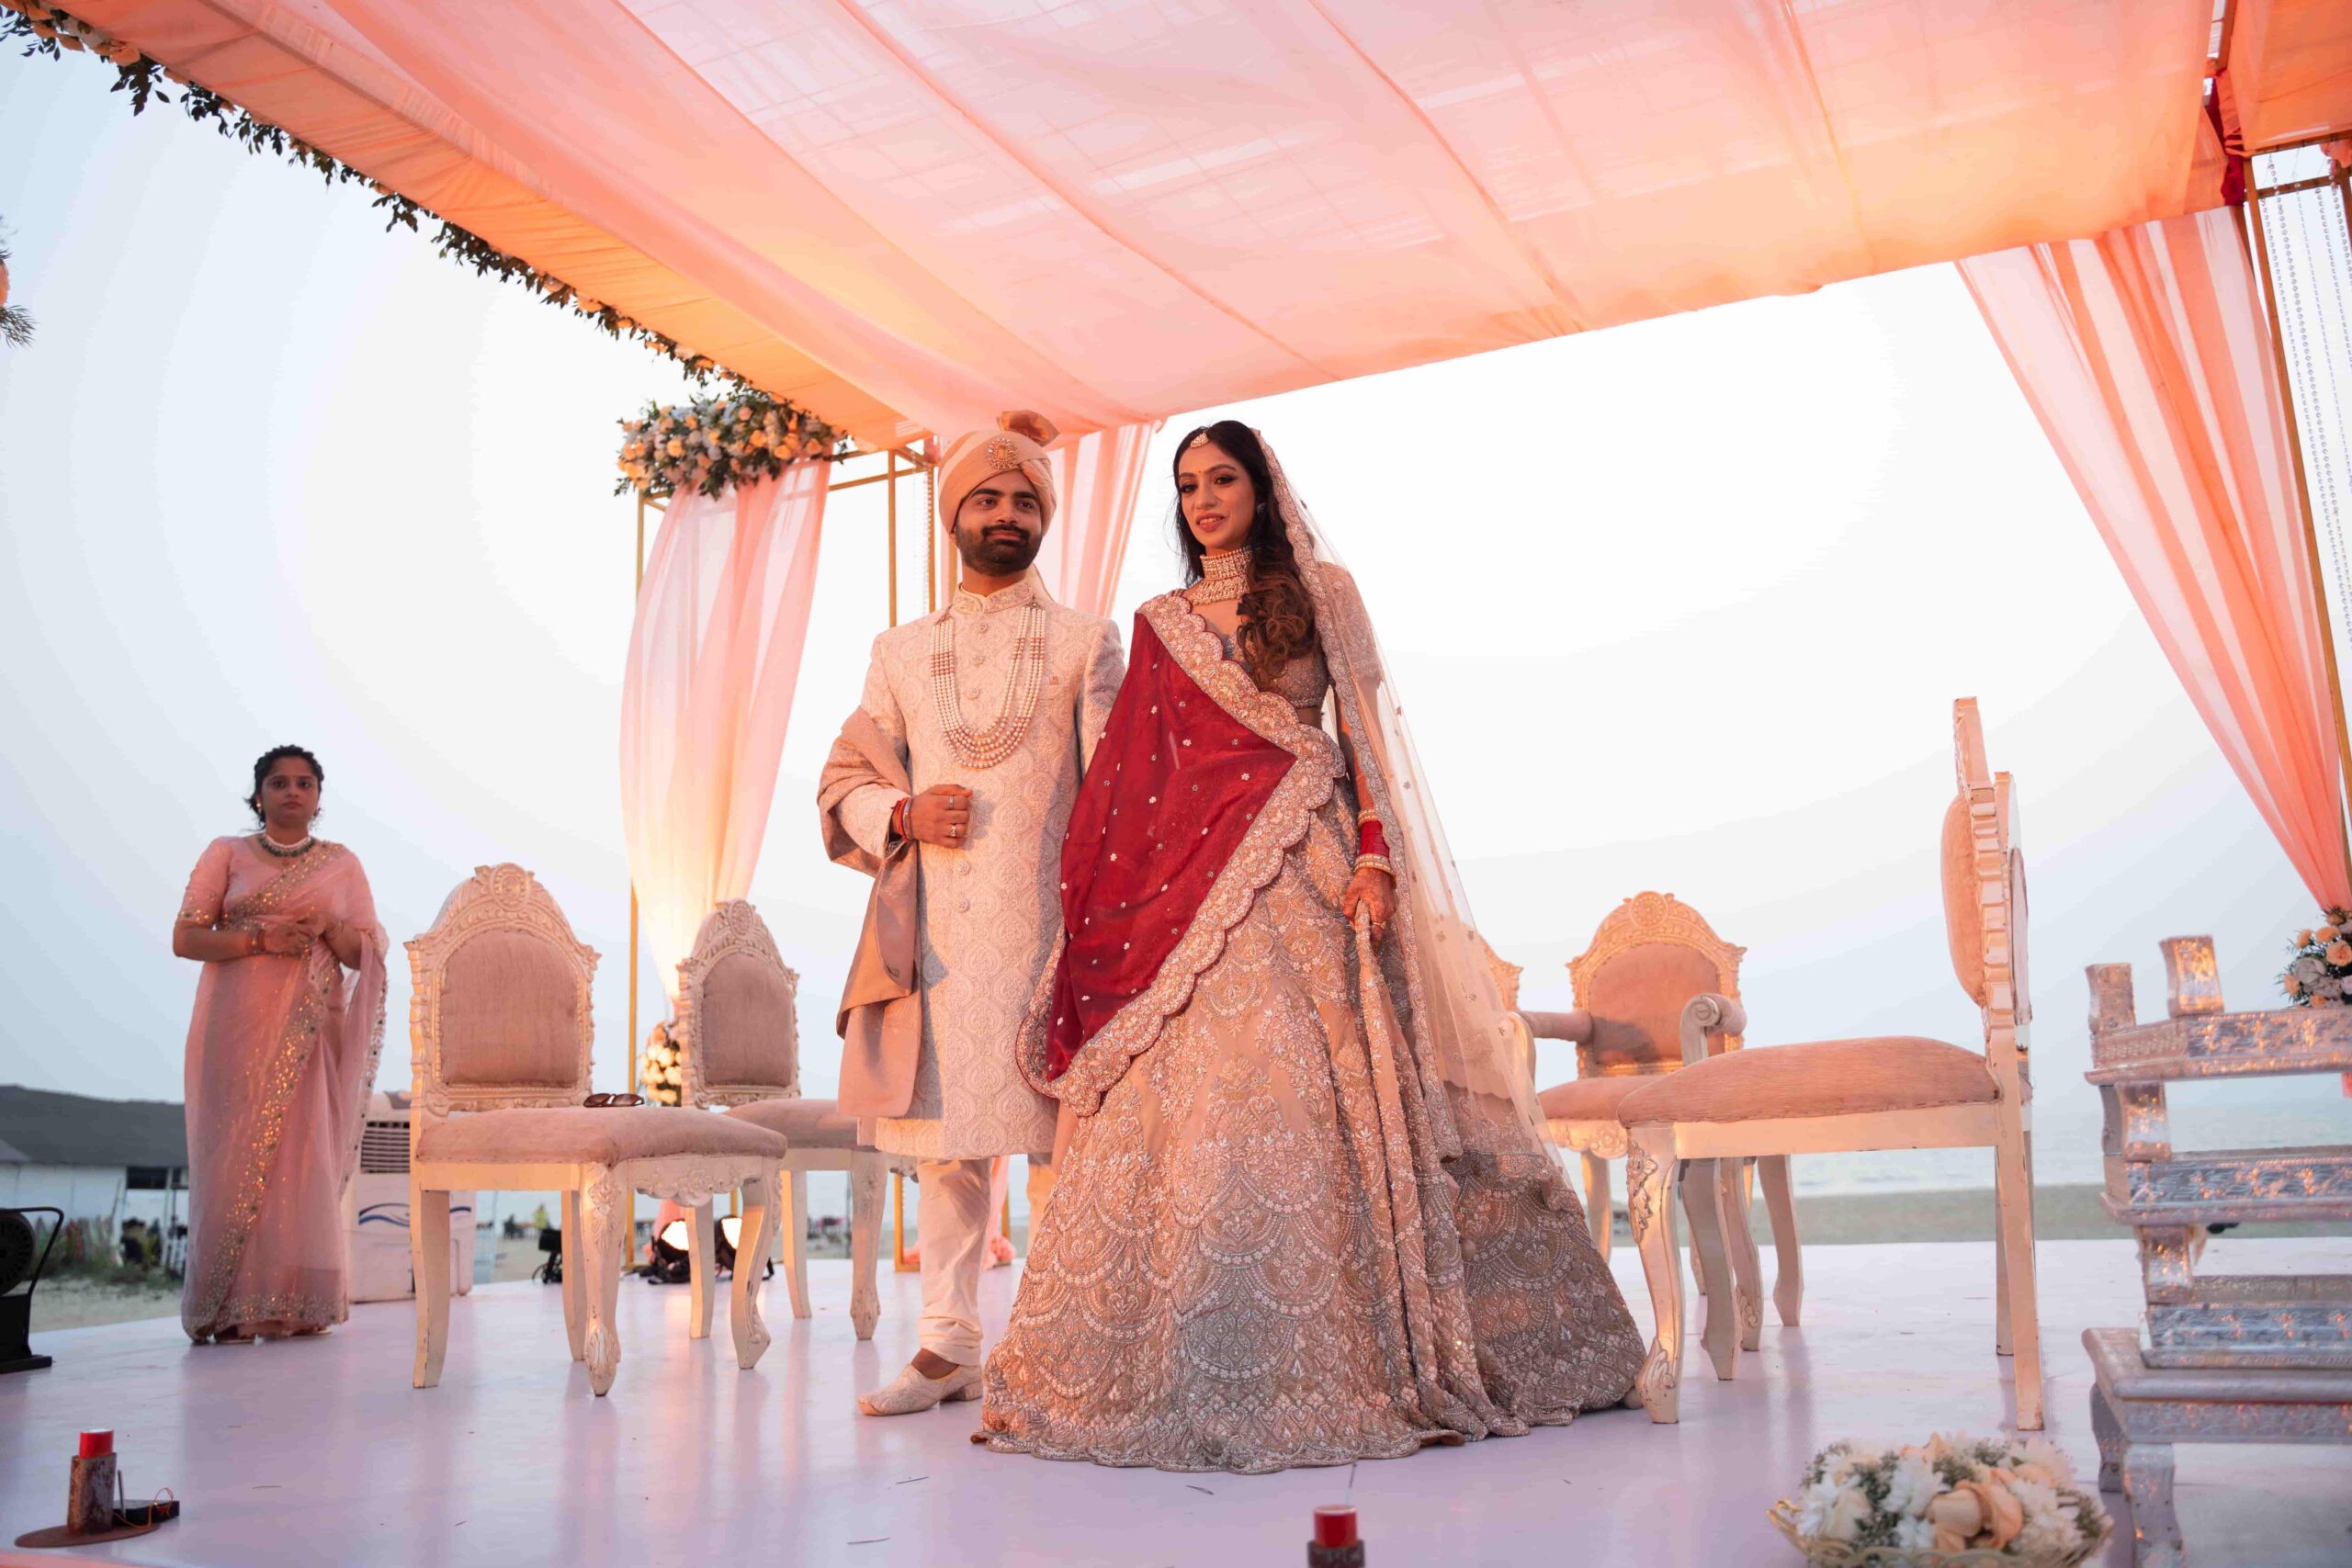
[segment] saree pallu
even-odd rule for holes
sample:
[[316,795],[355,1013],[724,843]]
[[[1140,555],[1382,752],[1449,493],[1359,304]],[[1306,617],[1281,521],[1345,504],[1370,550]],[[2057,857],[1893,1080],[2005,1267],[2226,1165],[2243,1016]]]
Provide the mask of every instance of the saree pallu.
[[996,1450],[1108,1464],[1250,1472],[1401,1456],[1430,1444],[1518,1433],[1623,1399],[1643,1359],[1639,1334],[1554,1168],[1531,1176],[1446,1136],[1451,1116],[1401,1021],[1414,1003],[1394,948],[1379,949],[1340,914],[1356,852],[1356,807],[1337,743],[1254,682],[1178,595],[1144,606],[1128,677],[1087,778],[1064,858],[1066,947],[1023,1043],[1025,1071],[1082,1117],[1033,1243],[1010,1328],[986,1366],[981,1439]]
[[183,1327],[198,1342],[243,1324],[316,1329],[344,1322],[349,1304],[342,1195],[356,1166],[361,1123],[383,1036],[388,942],[357,858],[342,846],[322,841],[290,862],[267,859],[244,838],[216,840],[198,863],[178,919],[184,924],[254,931],[319,914],[361,933],[361,964],[347,973],[322,941],[300,957],[267,953],[203,965],[187,1046],[186,1113],[190,1160],[190,1235],[182,1305]]

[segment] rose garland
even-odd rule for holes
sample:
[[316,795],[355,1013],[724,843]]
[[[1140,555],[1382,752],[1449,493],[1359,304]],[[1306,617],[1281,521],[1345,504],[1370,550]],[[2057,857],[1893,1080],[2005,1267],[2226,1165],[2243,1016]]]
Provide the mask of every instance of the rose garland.
[[2352,911],[2329,909],[2322,925],[2299,931],[2290,950],[2290,960],[2278,980],[2291,1006],[2339,1005],[2352,999]]
[[[678,362],[696,382],[718,378],[748,390],[750,385],[707,358],[496,247],[294,135],[241,108],[209,89],[187,81],[137,49],[43,0],[0,0],[0,43],[25,40],[23,54],[62,59],[66,51],[85,52],[114,66],[118,79],[111,90],[127,94],[133,115],[142,113],[151,102],[176,103],[190,119],[214,128],[253,153],[277,155],[320,174],[329,186],[358,183],[378,193],[372,205],[388,210],[387,231],[398,224],[421,233],[420,218],[438,223],[430,242],[438,254],[536,292],[544,301],[594,321],[609,335],[633,339]],[[176,97],[162,85],[167,80],[177,86]]]
[[680,1048],[671,1036],[672,1024],[666,1021],[656,1023],[645,1042],[639,1064],[639,1087],[650,1103],[673,1107],[683,1104],[684,1074]]
[[706,398],[666,407],[650,402],[641,418],[621,422],[624,438],[618,460],[621,474],[615,494],[634,489],[650,497],[695,492],[714,498],[732,488],[779,476],[789,463],[805,459],[835,460],[846,446],[844,434],[807,410],[760,392]]
[[1923,1562],[1951,1554],[1989,1554],[2007,1562],[2079,1563],[2107,1540],[2112,1524],[2095,1495],[2078,1484],[2064,1452],[2037,1435],[1986,1440],[1938,1434],[1923,1445],[1867,1449],[1846,1441],[1835,1442],[1813,1459],[1799,1495],[1771,1510],[1775,1524],[1816,1563],[1858,1562],[1873,1560]]

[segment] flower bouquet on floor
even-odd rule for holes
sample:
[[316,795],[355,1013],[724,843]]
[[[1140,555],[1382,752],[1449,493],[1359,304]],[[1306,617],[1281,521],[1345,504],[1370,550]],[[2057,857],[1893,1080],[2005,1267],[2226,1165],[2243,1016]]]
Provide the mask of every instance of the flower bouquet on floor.
[[2352,911],[2333,909],[2326,911],[2324,923],[2298,932],[2291,946],[2289,963],[2280,976],[2281,987],[2292,1006],[2341,1004],[2352,999]]
[[2102,1549],[2113,1524],[2094,1493],[2078,1484],[2064,1453],[2038,1436],[1978,1438],[1935,1435],[1924,1445],[1871,1448],[1841,1440],[1813,1458],[1797,1497],[1778,1502],[1770,1512],[1774,1525],[1818,1568],[2075,1568]]

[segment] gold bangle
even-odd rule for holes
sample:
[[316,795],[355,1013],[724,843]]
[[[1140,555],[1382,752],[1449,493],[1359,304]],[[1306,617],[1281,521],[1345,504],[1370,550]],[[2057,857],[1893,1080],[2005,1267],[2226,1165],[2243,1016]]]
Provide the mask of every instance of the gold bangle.
[[1360,854],[1354,862],[1354,869],[1359,872],[1368,869],[1376,869],[1389,875],[1393,880],[1396,874],[1394,866],[1385,856],[1371,854]]

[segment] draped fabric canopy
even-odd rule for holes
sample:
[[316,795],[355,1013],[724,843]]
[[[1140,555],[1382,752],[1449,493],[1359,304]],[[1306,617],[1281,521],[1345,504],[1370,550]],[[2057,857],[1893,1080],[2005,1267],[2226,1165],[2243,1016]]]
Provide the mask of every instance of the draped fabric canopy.
[[2327,629],[2307,547],[2272,338],[2236,210],[2214,209],[2061,244],[2024,248],[1962,263],[1962,271],[1996,339],[2177,676],[2265,820],[2321,908],[2352,908],[2335,711],[2324,649]]
[[[870,439],[954,433],[1032,406],[1073,434],[1642,318],[2134,223],[2211,203],[2197,164],[2213,0],[1614,0],[1603,6],[1501,0],[1477,7],[1385,0],[75,0],[85,18],[580,289]],[[2248,71],[2305,96],[2328,6],[2274,0],[2266,35],[2243,50]],[[2258,79],[2243,113],[2266,114]]]

